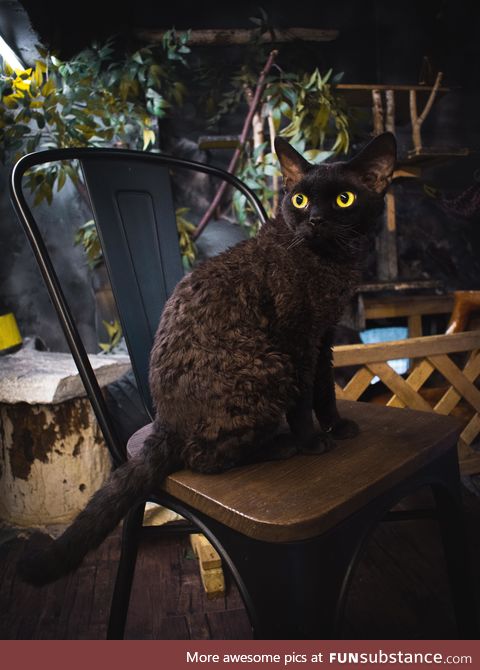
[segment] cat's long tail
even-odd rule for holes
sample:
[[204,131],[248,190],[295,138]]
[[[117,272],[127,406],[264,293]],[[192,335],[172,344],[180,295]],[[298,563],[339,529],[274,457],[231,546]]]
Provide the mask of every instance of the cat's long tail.
[[25,556],[18,562],[17,569],[23,581],[39,586],[55,580],[67,574],[79,566],[88,551],[97,547],[117,525],[133,505],[146,497],[156,483],[160,483],[167,476],[181,466],[175,446],[176,438],[156,421],[151,434],[146,440],[140,452],[133,458],[113,471],[104,486],[93,495],[86,507],[56,541],[44,533],[34,533],[26,547]]

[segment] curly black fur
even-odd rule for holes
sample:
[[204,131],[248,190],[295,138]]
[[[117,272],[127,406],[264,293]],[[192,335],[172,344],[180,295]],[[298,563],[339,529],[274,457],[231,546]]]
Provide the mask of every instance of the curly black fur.
[[[171,472],[182,466],[210,474],[255,460],[289,456],[297,450],[318,454],[333,447],[332,436],[340,439],[357,434],[355,423],[341,419],[336,409],[331,359],[331,333],[359,279],[368,231],[383,208],[383,195],[391,179],[395,161],[395,140],[387,133],[376,138],[351,162],[311,166],[283,139],[275,143],[282,168],[286,192],[276,219],[265,225],[257,236],[202,264],[180,282],[165,306],[151,354],[150,384],[157,413],[155,434],[147,440],[139,455],[115,471],[63,535],[54,541],[37,535],[32,541],[32,551],[19,565],[21,576],[38,585],[56,579],[77,567],[87,551],[99,545],[135,502],[143,498]],[[354,193],[354,204],[345,208],[338,206],[337,195],[346,191]],[[301,208],[295,207],[291,197],[299,193],[306,195],[308,204]],[[285,415],[292,435],[276,434]],[[313,413],[317,418],[321,430],[314,426]]]

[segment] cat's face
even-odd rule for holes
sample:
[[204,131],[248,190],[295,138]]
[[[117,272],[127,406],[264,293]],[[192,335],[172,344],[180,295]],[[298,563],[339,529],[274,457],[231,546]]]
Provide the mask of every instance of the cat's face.
[[284,177],[285,193],[282,203],[283,217],[299,244],[303,242],[320,253],[332,256],[351,255],[357,248],[356,242],[367,232],[383,209],[384,195],[392,178],[396,157],[396,143],[392,134],[384,133],[373,140],[355,157],[348,162],[340,162],[315,166],[310,164],[285,141],[280,138],[276,138],[276,149]]

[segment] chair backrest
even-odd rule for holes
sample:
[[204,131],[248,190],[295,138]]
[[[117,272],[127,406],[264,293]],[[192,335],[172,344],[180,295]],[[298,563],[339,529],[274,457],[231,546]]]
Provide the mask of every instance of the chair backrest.
[[125,446],[119,439],[89,361],[71,312],[31,209],[26,200],[22,186],[22,176],[32,167],[55,161],[76,160],[80,161],[117,307],[141,397],[151,416],[152,410],[148,382],[149,354],[162,309],[168,297],[183,274],[169,170],[177,166],[221,178],[240,190],[247,198],[262,223],[266,222],[266,214],[256,196],[239,180],[224,171],[209,165],[163,155],[115,149],[61,149],[28,154],[13,167],[10,183],[12,202],[31,244],[86,390],[115,463],[125,461]]

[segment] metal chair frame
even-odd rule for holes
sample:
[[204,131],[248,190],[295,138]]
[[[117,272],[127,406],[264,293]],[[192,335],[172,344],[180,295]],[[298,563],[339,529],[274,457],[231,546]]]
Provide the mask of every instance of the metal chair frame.
[[[30,243],[83,383],[101,429],[114,464],[118,466],[126,460],[126,446],[119,439],[107,407],[59,280],[34,217],[26,199],[22,184],[23,175],[32,167],[56,161],[80,160],[84,173],[91,164],[102,165],[107,161],[115,163],[127,161],[137,166],[157,167],[165,170],[169,168],[183,168],[223,179],[244,194],[262,224],[268,220],[265,211],[255,194],[240,180],[224,170],[206,164],[165,155],[118,149],[69,148],[43,151],[26,155],[17,162],[11,173],[10,188],[12,203]],[[152,416],[151,401],[148,389],[147,367],[144,362],[153,342],[153,335],[150,344],[139,351],[129,334],[131,325],[123,313],[119,313],[140,392],[148,413]],[[109,274],[112,280],[112,262],[108,247],[104,242],[103,219],[95,209],[95,201],[91,200]],[[177,250],[178,261],[174,276],[170,282],[173,287],[182,276],[182,268]],[[157,221],[157,233],[161,234],[162,221]],[[113,278],[112,287],[118,303],[118,296]],[[150,309],[147,303],[144,308]]]

